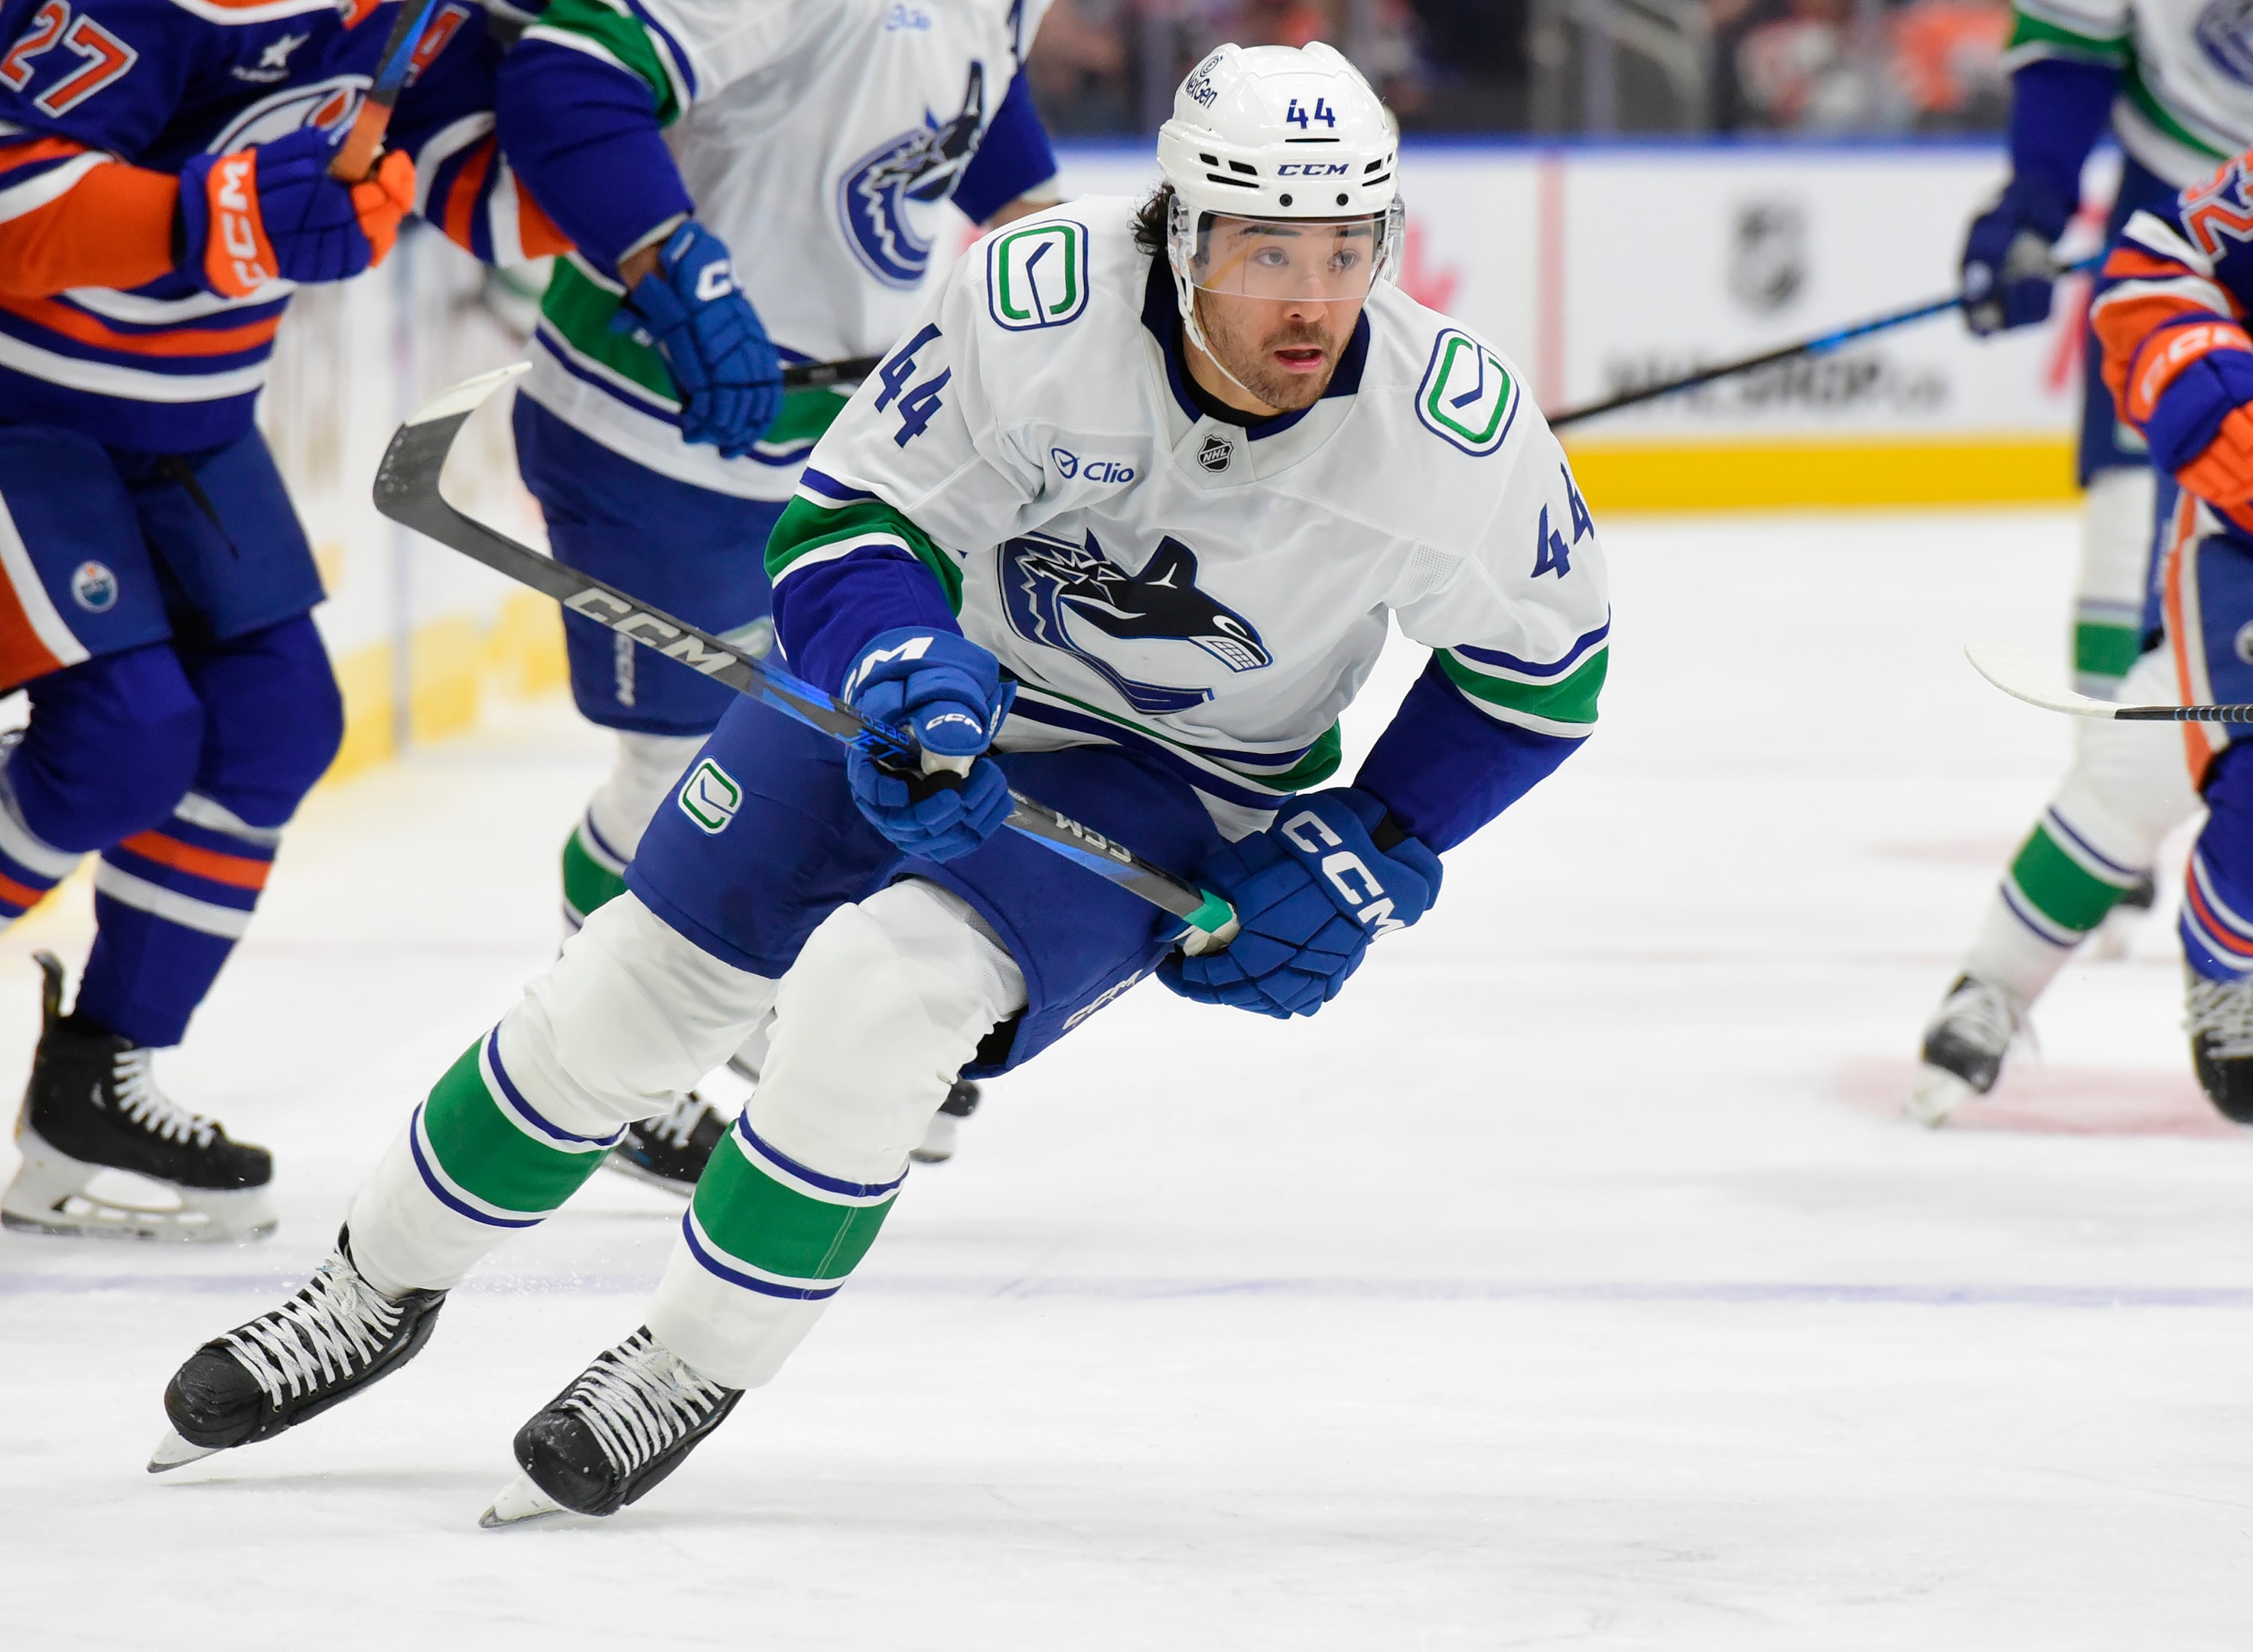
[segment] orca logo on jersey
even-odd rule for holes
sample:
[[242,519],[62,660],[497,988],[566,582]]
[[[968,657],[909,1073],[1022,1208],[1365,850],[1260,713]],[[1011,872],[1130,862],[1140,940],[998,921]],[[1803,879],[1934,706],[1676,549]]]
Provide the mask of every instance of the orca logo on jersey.
[[907,289],[919,285],[931,261],[931,244],[909,220],[908,203],[931,206],[951,198],[982,136],[987,118],[982,62],[971,61],[961,111],[944,122],[926,110],[922,125],[886,141],[850,167],[839,185],[838,206],[847,244],[868,271],[887,285]]
[[1068,652],[1101,676],[1137,711],[1154,715],[1182,711],[1212,700],[1216,687],[1235,674],[1269,666],[1273,659],[1251,621],[1198,588],[1196,555],[1180,540],[1167,535],[1141,572],[1131,575],[1111,560],[1091,531],[1081,547],[1038,534],[1013,540],[1000,547],[1000,583],[1011,630],[1029,642]]

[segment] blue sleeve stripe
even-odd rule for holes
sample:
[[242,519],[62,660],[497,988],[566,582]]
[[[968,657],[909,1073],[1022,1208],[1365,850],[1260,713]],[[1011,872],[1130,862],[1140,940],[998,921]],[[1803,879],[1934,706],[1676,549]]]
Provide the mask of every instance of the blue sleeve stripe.
[[810,465],[802,471],[799,485],[820,498],[841,504],[875,498],[876,495],[868,491],[852,488]]
[[676,38],[637,0],[624,0],[631,13],[657,39],[665,50],[687,95],[682,101],[685,105],[694,101],[698,94],[699,87],[689,58]]
[[1587,652],[1608,640],[1609,618],[1603,624],[1580,637],[1563,658],[1553,663],[1533,663],[1503,652],[1461,645],[1452,645],[1448,651],[1468,660],[1497,666],[1532,677],[1557,677],[1568,672]]

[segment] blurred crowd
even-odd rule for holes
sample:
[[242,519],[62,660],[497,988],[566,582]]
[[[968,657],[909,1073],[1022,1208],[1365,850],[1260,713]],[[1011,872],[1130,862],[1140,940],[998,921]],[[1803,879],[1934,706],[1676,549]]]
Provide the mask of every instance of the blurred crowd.
[[1336,44],[1364,68],[1411,129],[1468,132],[1652,130],[1887,133],[1998,129],[2008,108],[2003,55],[2012,17],[2007,0],[1055,0],[1030,61],[1036,94],[1050,128],[1060,134],[1146,133],[1168,114],[1173,87],[1211,44]]

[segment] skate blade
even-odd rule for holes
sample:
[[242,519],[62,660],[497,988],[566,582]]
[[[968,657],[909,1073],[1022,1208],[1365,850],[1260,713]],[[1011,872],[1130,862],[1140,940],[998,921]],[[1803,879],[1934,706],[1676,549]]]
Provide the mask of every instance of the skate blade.
[[547,1495],[527,1475],[520,1474],[497,1496],[478,1522],[482,1530],[500,1530],[569,1512]]
[[222,1448],[199,1446],[186,1440],[175,1431],[168,1430],[151,1452],[146,1471],[151,1474],[161,1474],[218,1453]]
[[1944,1126],[1957,1108],[1977,1093],[1958,1076],[1936,1067],[1924,1066],[1920,1069],[1903,1111],[1905,1118],[1930,1130]]
[[[17,1131],[23,1161],[0,1199],[0,1224],[12,1230],[54,1237],[129,1239],[175,1243],[245,1243],[270,1235],[277,1225],[268,1185],[234,1191],[185,1188],[84,1162],[57,1151],[26,1127]],[[145,1202],[158,1198],[171,1201],[165,1204]]]

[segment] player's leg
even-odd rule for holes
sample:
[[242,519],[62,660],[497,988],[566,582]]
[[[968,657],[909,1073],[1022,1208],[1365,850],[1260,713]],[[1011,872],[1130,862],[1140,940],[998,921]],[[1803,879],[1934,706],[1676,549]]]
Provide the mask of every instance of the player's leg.
[[421,1102],[352,1201],[338,1249],[317,1279],[289,1303],[206,1344],[175,1376],[165,1405],[178,1437],[160,1450],[157,1467],[277,1434],[398,1367],[417,1349],[446,1291],[504,1238],[544,1221],[596,1169],[620,1131],[720,1065],[772,1007],[778,978],[828,910],[868,891],[898,855],[853,806],[835,743],[748,701],[739,701],[700,759],[727,777],[737,798],[716,836],[672,809],[700,851],[688,901],[713,921],[700,924],[639,892],[604,903],[497,1026],[478,1037]]
[[[136,500],[114,455],[75,435],[17,425],[0,430],[0,542],[7,566],[0,671],[10,684],[28,680],[31,721],[0,775],[0,920],[21,912],[85,854],[136,841],[164,826],[193,783],[206,736],[205,708],[169,637],[164,596]],[[61,965],[43,957],[47,975],[42,1033],[17,1132],[24,1160],[0,1202],[0,1214],[11,1227],[57,1234],[226,1239],[271,1225],[262,1191],[272,1168],[264,1150],[231,1142],[215,1123],[175,1108],[152,1082],[150,1047],[178,1036],[111,991],[115,980],[100,973],[81,989],[74,1013],[62,1014]],[[126,1170],[168,1185],[164,1196],[136,1201],[97,1187],[104,1170]],[[107,864],[97,878],[97,910],[107,929],[115,915]]]
[[[833,914],[808,940],[780,986],[772,1049],[763,1083],[701,1178],[678,1244],[641,1328],[604,1354],[520,1431],[515,1451],[527,1477],[502,1495],[491,1518],[500,1523],[562,1508],[605,1514],[646,1492],[726,1415],[743,1390],[769,1381],[860,1263],[891,1208],[915,1149],[959,1068],[988,1070],[1020,1063],[1154,968],[1178,925],[1133,897],[1026,840],[1008,833],[944,868],[910,862],[910,876]],[[1013,782],[1170,864],[1196,865],[1217,846],[1217,834],[1189,786],[1110,749],[1005,756]],[[636,863],[634,889],[675,915],[699,898],[698,846],[667,821],[652,834],[681,854]]]
[[[2119,421],[2108,387],[2102,380],[2102,351],[2084,319],[2082,325],[2082,405],[2077,461],[2078,479],[2084,491],[2072,652],[2075,681],[2081,693],[2112,698],[2122,678],[2145,650],[2142,626],[2152,561],[2156,482],[2142,438]],[[2129,157],[2107,223],[2108,241],[2134,212],[2171,202],[2174,190]]]
[[[2152,864],[2161,840],[2198,806],[2178,734],[2156,725],[2087,721],[2075,723],[2075,765],[2014,855],[1985,911],[1971,949],[1924,1031],[1920,1064],[1904,1111],[1928,1126],[1942,1125],[1964,1101],[1991,1089],[2033,1003],[2085,938],[2114,915],[2151,904]],[[2175,671],[2166,651],[2160,586],[2154,571],[2167,566],[2177,547],[2210,529],[2194,501],[2166,482],[2158,488],[2148,570],[2143,579],[2137,635],[2150,645],[2117,690],[2139,702],[2168,703],[2180,699]]]
[[[591,439],[527,396],[519,395],[512,415],[520,475],[542,507],[554,553],[559,559],[714,632],[741,641],[766,628],[772,598],[764,564],[764,544],[783,503],[734,498],[660,474]],[[732,691],[568,610],[563,616],[572,690],[582,715],[613,732],[617,747],[611,774],[594,792],[562,853],[562,914],[567,934],[624,889],[624,875],[645,830],[734,697]],[[614,1168],[686,1195],[725,1128],[724,1120],[694,1090],[667,1099],[656,1116],[630,1123],[609,1161]]]
[[[2253,761],[2243,736],[2218,725],[2185,724],[2181,731],[2190,765],[2210,812],[2190,855],[2180,926],[2187,964],[2187,1026],[2197,1077],[2217,1110],[2236,1121],[2253,1124]],[[2166,588],[2168,636],[2183,693],[2196,701],[2253,694],[2253,550],[2235,538],[2210,534],[2187,544],[2167,571]]]

